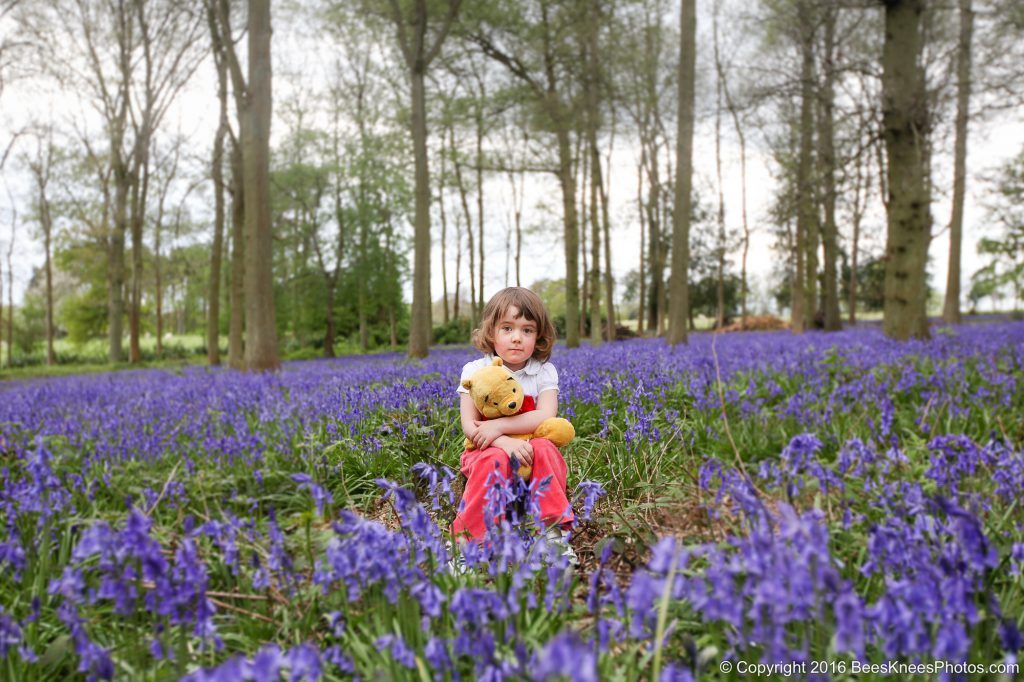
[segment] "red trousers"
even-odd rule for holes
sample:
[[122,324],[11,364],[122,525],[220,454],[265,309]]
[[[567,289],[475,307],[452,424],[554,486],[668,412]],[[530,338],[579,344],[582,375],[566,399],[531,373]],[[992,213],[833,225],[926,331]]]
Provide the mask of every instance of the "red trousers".
[[[467,532],[476,540],[482,539],[486,531],[484,510],[487,504],[487,484],[490,477],[492,484],[497,477],[507,480],[510,475],[511,468],[509,455],[500,448],[492,446],[484,450],[466,450],[461,457],[461,471],[467,478],[460,511],[453,522],[452,532],[457,536]],[[542,521],[547,525],[570,523],[575,519],[566,495],[567,468],[564,458],[554,444],[548,439],[538,438],[530,441],[533,448],[533,470],[530,483],[530,491],[536,491],[538,485],[550,476],[551,480],[541,494],[538,502]]]

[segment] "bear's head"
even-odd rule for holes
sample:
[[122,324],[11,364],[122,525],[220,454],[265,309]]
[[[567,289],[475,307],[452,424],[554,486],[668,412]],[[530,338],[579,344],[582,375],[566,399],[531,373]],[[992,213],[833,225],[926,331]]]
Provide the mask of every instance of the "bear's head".
[[462,386],[468,390],[477,408],[484,417],[490,419],[517,414],[522,407],[524,395],[522,386],[503,364],[501,358],[496,357],[491,364],[477,370],[470,378],[463,381]]

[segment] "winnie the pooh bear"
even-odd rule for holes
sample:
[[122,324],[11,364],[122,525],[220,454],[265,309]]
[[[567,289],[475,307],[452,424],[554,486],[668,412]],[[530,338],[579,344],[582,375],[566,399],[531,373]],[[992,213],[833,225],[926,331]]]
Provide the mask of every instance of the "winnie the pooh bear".
[[[524,396],[522,386],[503,364],[501,358],[495,357],[492,363],[474,372],[472,376],[462,382],[462,386],[468,390],[478,411],[483,415],[484,419],[491,419],[510,416],[535,409],[533,398],[529,396]],[[575,430],[571,423],[564,418],[554,417],[543,421],[532,434],[510,434],[510,437],[526,440],[537,438],[548,438],[558,449],[569,443],[575,435]],[[527,480],[532,472],[528,467],[520,466],[519,475]],[[464,444],[465,449],[473,449],[475,444],[467,438]]]

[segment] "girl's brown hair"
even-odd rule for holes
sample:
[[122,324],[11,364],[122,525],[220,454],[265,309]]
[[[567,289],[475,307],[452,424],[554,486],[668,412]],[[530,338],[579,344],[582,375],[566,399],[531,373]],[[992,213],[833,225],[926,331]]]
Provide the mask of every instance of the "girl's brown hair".
[[549,359],[556,339],[555,330],[543,302],[535,293],[528,289],[520,287],[508,287],[498,292],[489,300],[484,309],[480,326],[472,331],[472,342],[476,348],[485,353],[494,354],[494,329],[512,306],[517,308],[521,316],[537,325],[537,339],[532,357],[544,362]]

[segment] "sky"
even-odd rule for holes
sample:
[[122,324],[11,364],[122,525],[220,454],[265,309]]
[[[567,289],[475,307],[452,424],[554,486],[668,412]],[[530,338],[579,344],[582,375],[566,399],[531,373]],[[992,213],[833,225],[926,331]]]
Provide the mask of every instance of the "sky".
[[[990,187],[980,180],[1024,149],[1024,114],[1010,110],[1000,118],[972,127],[969,141],[967,197],[965,211],[962,269],[965,295],[970,275],[983,264],[974,248],[980,236],[992,234],[986,230],[984,204]],[[540,227],[523,243],[522,284],[564,276],[560,190],[554,174],[534,174],[526,177],[523,225]],[[635,211],[637,147],[619,133],[612,155],[609,177],[613,275],[618,282],[639,262],[639,222]],[[753,230],[748,264],[754,301],[765,300],[770,273],[781,255],[772,250],[767,210],[775,190],[770,164],[755,138],[748,141],[747,185],[749,222]],[[78,99],[57,93],[31,80],[8,84],[0,101],[0,129],[5,139],[27,121],[39,121],[48,115],[63,125],[72,119],[96,125],[96,118]],[[216,88],[212,63],[204,63],[167,119],[189,139],[193,153],[205,157],[211,145],[216,113]],[[505,276],[505,238],[512,219],[512,200],[507,178],[495,176],[485,182],[487,265],[485,272],[485,298],[514,280],[514,264],[510,264],[509,282]],[[275,26],[275,96],[287,97],[300,82],[323,71],[324,65],[314,57],[294,60],[288,55],[317,53],[300,49],[309,42],[307,28],[279,22]],[[942,184],[951,176],[951,149],[936,153],[936,180],[940,187],[932,208],[937,235],[931,245],[931,283],[940,292],[945,289],[950,194]],[[2,171],[4,188],[0,188],[0,257],[6,257],[12,217],[10,191],[22,221],[28,213],[26,177],[10,159]],[[699,120],[695,134],[695,189],[708,205],[716,199],[713,119]],[[723,185],[727,226],[740,228],[740,175],[739,150],[727,119],[723,124]],[[34,267],[44,261],[39,240],[33,238],[34,226],[23,224],[19,227],[14,253],[14,296],[20,301]],[[438,299],[442,291],[440,227],[435,219],[433,227],[432,297]],[[885,217],[877,213],[866,218],[862,230],[878,252],[884,245]],[[274,139],[280,139],[285,129],[278,116],[273,125]],[[454,238],[448,244],[449,270],[454,267]],[[468,288],[467,258],[463,257],[463,286]],[[289,76],[299,69],[305,76],[295,81]],[[449,216],[458,210],[457,203],[448,204]],[[406,300],[411,300],[411,284],[406,284]],[[449,288],[453,288],[454,275],[449,271]],[[204,204],[196,209],[201,213],[210,209]],[[732,259],[738,270],[739,252]]]

